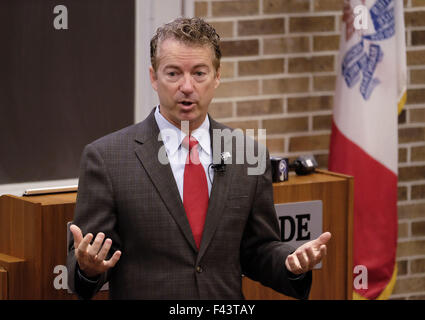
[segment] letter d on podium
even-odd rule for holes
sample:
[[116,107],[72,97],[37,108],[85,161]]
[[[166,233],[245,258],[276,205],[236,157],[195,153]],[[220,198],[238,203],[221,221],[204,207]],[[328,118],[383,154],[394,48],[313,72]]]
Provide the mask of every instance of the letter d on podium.
[[[292,217],[288,216],[279,216],[279,218],[281,225],[281,241],[283,242],[287,242],[292,240],[295,234],[296,228],[295,221]],[[287,230],[286,225],[286,221],[289,222],[289,236],[287,237],[285,237],[286,233],[284,232]]]
[[[286,243],[296,249],[303,244],[322,235],[323,205],[322,200],[312,200],[314,201],[295,202],[275,204],[276,211],[280,224],[281,230],[281,241]],[[322,265],[321,262],[315,266],[315,269],[320,269]]]

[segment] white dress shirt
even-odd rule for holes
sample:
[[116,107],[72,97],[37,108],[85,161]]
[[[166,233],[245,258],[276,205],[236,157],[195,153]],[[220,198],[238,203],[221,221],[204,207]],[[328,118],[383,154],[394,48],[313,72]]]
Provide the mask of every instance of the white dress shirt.
[[[157,106],[155,112],[155,118],[160,131],[161,135],[170,165],[182,200],[183,202],[183,191],[185,162],[188,154],[188,149],[182,146],[182,142],[186,135],[186,134],[167,120],[160,112],[159,106]],[[203,166],[205,172],[208,185],[208,192],[210,196],[214,172],[212,168],[208,169],[209,165],[212,164],[212,155],[210,133],[209,129],[210,125],[209,118],[207,114],[201,126],[191,133],[192,137],[196,138],[199,143],[198,145],[199,159]]]

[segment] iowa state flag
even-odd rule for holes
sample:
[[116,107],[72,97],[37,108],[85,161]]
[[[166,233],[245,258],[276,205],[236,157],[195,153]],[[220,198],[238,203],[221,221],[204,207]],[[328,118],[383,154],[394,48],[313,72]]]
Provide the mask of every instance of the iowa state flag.
[[363,266],[359,270],[367,270],[367,283],[360,282],[356,283],[356,278],[360,275],[359,271],[353,272],[354,286],[353,299],[385,299],[389,297],[396,279],[397,215],[398,136],[398,114],[402,107],[406,98],[406,57],[403,9],[403,0],[345,0],[344,7],[342,33],[340,40],[340,54],[337,67],[337,81],[329,159],[329,170],[354,176],[354,185],[353,258],[354,266]]

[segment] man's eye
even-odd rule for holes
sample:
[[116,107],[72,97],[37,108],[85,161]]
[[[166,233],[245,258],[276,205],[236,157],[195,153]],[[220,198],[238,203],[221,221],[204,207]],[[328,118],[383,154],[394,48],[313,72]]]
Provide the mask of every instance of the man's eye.
[[177,75],[177,73],[175,72],[168,72],[168,76],[173,77]]
[[197,71],[196,73],[195,71],[195,75],[199,77],[203,76],[207,73],[201,71]]

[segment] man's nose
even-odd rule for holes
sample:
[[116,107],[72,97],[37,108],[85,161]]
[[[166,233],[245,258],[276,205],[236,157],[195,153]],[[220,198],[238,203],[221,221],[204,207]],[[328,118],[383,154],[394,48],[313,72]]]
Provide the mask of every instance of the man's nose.
[[193,92],[194,88],[193,87],[192,79],[191,75],[184,75],[183,79],[182,77],[182,82],[179,89],[180,89],[180,91],[186,94]]

